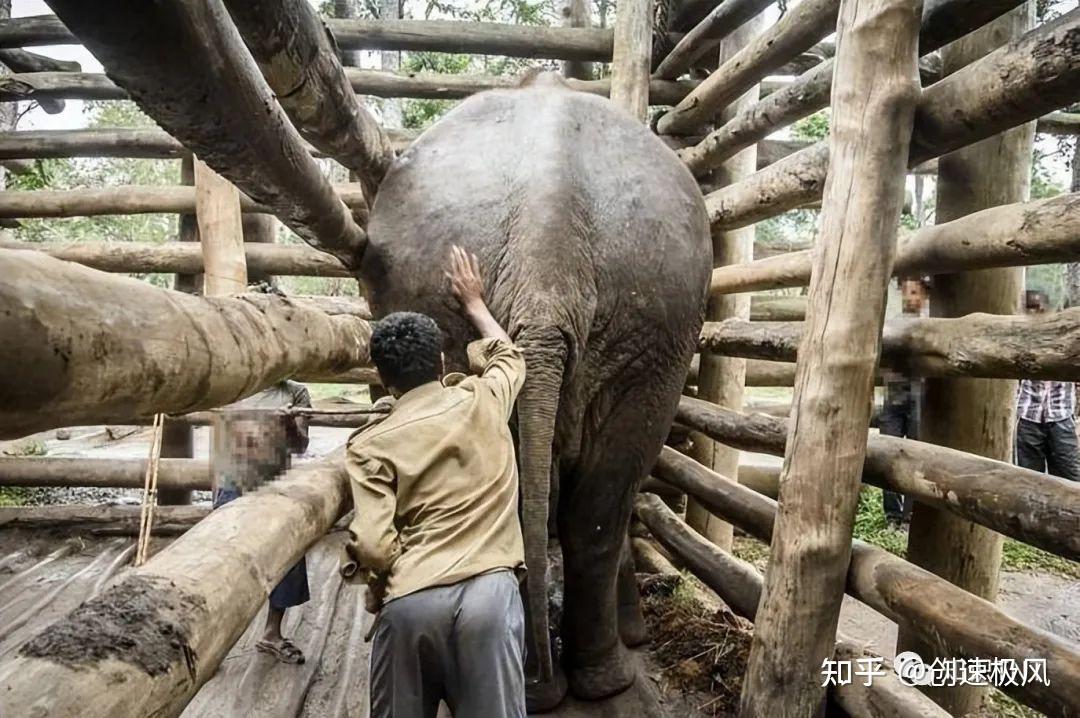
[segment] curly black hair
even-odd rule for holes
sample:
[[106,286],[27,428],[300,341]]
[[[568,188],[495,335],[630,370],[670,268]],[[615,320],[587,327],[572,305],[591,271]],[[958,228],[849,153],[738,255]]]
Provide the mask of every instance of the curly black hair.
[[426,315],[413,312],[395,312],[376,322],[371,337],[371,356],[385,385],[394,387],[397,391],[406,392],[419,385],[440,379],[442,336],[436,322]]

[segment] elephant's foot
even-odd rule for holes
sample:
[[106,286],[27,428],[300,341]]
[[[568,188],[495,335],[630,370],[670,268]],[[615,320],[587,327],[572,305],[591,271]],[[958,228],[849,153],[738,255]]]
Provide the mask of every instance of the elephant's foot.
[[627,651],[621,642],[617,642],[613,650],[600,659],[571,669],[569,677],[571,692],[577,697],[588,700],[598,700],[621,692],[633,684],[636,675]]
[[554,676],[551,681],[543,682],[536,680],[528,680],[526,686],[526,707],[529,714],[549,712],[557,707],[566,695],[568,689],[566,677],[562,670],[556,667]]
[[621,640],[627,647],[635,647],[644,644],[648,639],[647,629],[641,609],[640,602],[636,601],[631,604],[623,604],[618,607],[618,629]]

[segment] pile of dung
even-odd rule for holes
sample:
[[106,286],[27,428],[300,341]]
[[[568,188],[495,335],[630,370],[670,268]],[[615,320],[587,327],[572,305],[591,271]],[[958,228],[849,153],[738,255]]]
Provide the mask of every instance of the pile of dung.
[[650,639],[650,653],[659,666],[661,687],[666,690],[679,690],[704,696],[698,708],[708,716],[727,716],[736,714],[752,636],[752,624],[730,612],[726,607],[717,610],[707,607],[695,596],[687,578],[670,575],[650,575],[640,579],[643,609]]

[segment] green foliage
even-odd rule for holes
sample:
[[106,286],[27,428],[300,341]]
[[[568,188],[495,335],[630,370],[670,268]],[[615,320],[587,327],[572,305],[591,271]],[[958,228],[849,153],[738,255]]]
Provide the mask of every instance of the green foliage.
[[828,136],[830,119],[830,113],[829,109],[823,109],[813,114],[794,123],[791,128],[792,135],[797,139],[812,141],[816,141],[824,139]]
[[0,507],[11,507],[24,505],[26,501],[27,489],[16,487],[0,487]]
[[996,718],[1043,718],[1044,714],[1036,710],[1023,705],[999,690],[991,688],[984,708],[971,715],[976,716],[992,716]]

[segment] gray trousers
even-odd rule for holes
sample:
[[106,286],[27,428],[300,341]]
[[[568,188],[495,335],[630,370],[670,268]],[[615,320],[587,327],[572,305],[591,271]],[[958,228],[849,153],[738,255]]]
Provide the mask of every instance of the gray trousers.
[[374,630],[370,674],[371,718],[435,718],[440,700],[444,700],[456,718],[525,718],[524,668],[524,615],[517,579],[510,570],[484,574],[452,585],[427,589],[390,601],[380,610]]

